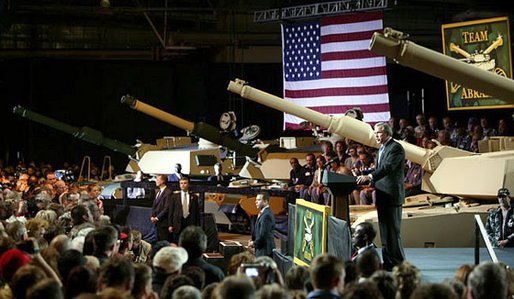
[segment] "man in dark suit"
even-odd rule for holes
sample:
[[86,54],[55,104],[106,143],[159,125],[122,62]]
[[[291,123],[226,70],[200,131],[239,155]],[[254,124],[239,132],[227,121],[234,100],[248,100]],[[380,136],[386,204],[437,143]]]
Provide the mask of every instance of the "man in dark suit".
[[273,249],[275,248],[275,244],[273,235],[273,231],[275,226],[275,221],[274,216],[269,206],[270,197],[268,193],[264,192],[257,195],[256,200],[256,206],[260,211],[252,235],[252,240],[248,241],[248,246],[255,249],[256,256],[272,256]]
[[189,192],[189,178],[184,176],[179,181],[180,192],[172,194],[168,212],[168,230],[172,235],[172,241],[177,242],[181,232],[188,226],[193,225],[200,226],[200,209],[198,200],[198,196]]
[[352,236],[352,242],[353,248],[352,257],[352,261],[356,262],[357,258],[366,252],[371,252],[376,255],[379,261],[380,258],[375,246],[374,241],[375,235],[376,237],[376,232],[373,226],[370,222],[360,222],[356,227]]
[[150,220],[156,227],[158,238],[160,240],[168,240],[169,236],[168,229],[168,215],[169,205],[171,200],[172,192],[166,185],[167,181],[167,175],[158,175],[156,179],[156,183],[158,190],[152,206],[152,214]]
[[180,163],[176,163],[174,167],[175,172],[167,176],[169,182],[176,182],[180,181],[180,179],[184,176],[181,171],[182,171],[182,167]]
[[358,176],[357,183],[373,182],[376,190],[376,205],[381,236],[383,265],[384,269],[390,271],[396,265],[400,264],[405,258],[400,233],[402,213],[402,205],[404,202],[405,192],[403,183],[404,179],[405,155],[403,147],[392,138],[392,129],[388,123],[379,123],[375,125],[375,138],[380,145],[376,169],[369,174]]
[[208,177],[208,181],[213,182],[219,182],[219,183],[227,181],[227,178],[223,175],[222,170],[222,165],[221,163],[217,163],[213,166],[214,168],[215,174]]

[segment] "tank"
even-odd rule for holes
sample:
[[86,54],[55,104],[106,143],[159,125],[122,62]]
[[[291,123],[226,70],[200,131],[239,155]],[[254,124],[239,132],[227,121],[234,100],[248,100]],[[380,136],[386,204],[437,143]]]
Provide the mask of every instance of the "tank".
[[[310,147],[295,149],[287,149],[274,145],[266,144],[259,147],[241,143],[236,139],[226,134],[221,134],[219,129],[206,123],[200,122],[195,123],[191,122],[147,104],[131,96],[127,95],[122,97],[121,102],[128,105],[132,108],[164,122],[187,131],[192,134],[208,141],[216,145],[221,145],[235,152],[235,156],[243,159],[248,158],[242,167],[239,167],[233,163],[233,159],[225,159],[223,162],[225,172],[230,169],[237,173],[242,177],[260,179],[272,179],[285,180],[289,179],[290,164],[289,163],[290,158],[295,157],[302,161],[306,154],[312,151],[319,151],[319,145],[317,150]],[[168,155],[173,156],[171,152],[156,154],[160,157],[148,155],[141,160],[140,165],[150,159],[157,164],[162,164],[162,160]],[[192,165],[196,163],[193,159],[185,159]],[[285,138],[280,143],[287,143]],[[300,140],[295,139],[298,144]],[[212,169],[207,173],[212,173]]]
[[234,151],[243,156],[256,157],[259,151],[260,150],[249,145],[243,144],[237,140],[227,135],[223,135],[219,133],[219,129],[203,122],[194,123],[171,114],[138,100],[129,95],[126,95],[121,98],[121,102],[128,105],[133,109],[146,114],[150,116],[187,131],[194,135],[219,145],[224,146]]
[[[425,171],[423,179],[422,189],[430,193],[445,194],[469,198],[496,198],[497,190],[502,186],[514,191],[514,151],[508,151],[480,154],[476,154],[447,146],[438,146],[433,149],[427,149],[416,146],[403,141],[398,141],[405,150],[406,158],[421,165]],[[238,94],[242,97],[299,117],[325,128],[330,132],[347,137],[370,147],[378,148],[372,127],[368,124],[348,116],[336,117],[323,114],[287,101],[283,99],[247,85],[245,81],[237,79],[229,83],[228,90]],[[475,89],[475,85],[467,85]],[[509,80],[513,87],[514,82]],[[456,61],[460,63],[465,64],[464,62]]]
[[162,149],[190,144],[191,142],[189,137],[175,138],[164,138],[157,140],[157,145],[143,143],[139,142],[135,147],[104,136],[102,132],[88,127],[76,127],[38,113],[30,110],[18,105],[12,109],[14,113],[38,123],[42,124],[71,135],[81,140],[110,149],[114,151],[128,156],[130,160],[126,167],[125,171],[132,173],[136,172],[141,169],[138,164],[140,160],[147,152]]
[[102,146],[125,155],[131,155],[135,154],[136,150],[135,148],[131,146],[110,138],[105,137],[100,131],[85,126],[80,128],[78,127],[72,126],[62,122],[35,112],[18,105],[12,109],[14,113],[38,123],[51,127],[55,129],[69,134],[77,138],[96,145]]
[[383,33],[375,32],[372,37],[370,44],[370,50],[376,53],[387,57],[402,65],[407,66],[445,80],[460,84],[467,87],[475,89],[484,93],[512,103],[514,96],[514,81],[510,79],[451,57],[416,44],[406,39],[407,35],[402,32],[389,28],[385,28]]

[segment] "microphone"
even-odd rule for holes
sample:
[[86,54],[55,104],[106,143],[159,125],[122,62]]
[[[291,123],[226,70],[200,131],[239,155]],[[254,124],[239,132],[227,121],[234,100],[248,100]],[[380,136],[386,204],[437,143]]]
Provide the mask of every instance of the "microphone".
[[325,168],[328,166],[333,162],[339,162],[339,158],[337,157],[335,157],[325,163],[323,166]]

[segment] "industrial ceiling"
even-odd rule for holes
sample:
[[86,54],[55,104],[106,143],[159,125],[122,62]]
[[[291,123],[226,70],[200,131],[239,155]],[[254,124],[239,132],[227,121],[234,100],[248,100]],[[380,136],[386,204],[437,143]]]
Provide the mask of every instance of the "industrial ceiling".
[[[311,4],[316,1],[278,1],[264,0],[260,1],[228,0],[98,0],[0,0],[0,58],[23,57],[68,57],[94,59],[164,60],[200,52],[208,55],[212,61],[231,62],[247,62],[234,53],[247,49],[263,55],[262,62],[279,62],[281,57],[261,53],[280,53],[281,40],[279,22],[254,22],[255,11]],[[503,1],[454,0],[424,1],[390,1],[385,10],[384,25],[409,33],[414,41],[437,50],[441,48],[440,26],[445,23],[499,16],[513,16],[505,10]],[[246,61],[259,62],[257,58],[246,55]],[[346,0],[352,2],[374,0]]]

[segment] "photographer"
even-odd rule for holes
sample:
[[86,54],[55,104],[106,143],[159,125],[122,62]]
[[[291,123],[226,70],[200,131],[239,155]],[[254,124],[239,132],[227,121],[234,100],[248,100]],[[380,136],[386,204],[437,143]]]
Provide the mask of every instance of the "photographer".
[[263,285],[277,284],[284,288],[285,284],[282,276],[275,261],[271,258],[266,256],[261,256],[256,259],[255,263],[241,264],[238,272],[252,279],[257,290],[261,289]]

